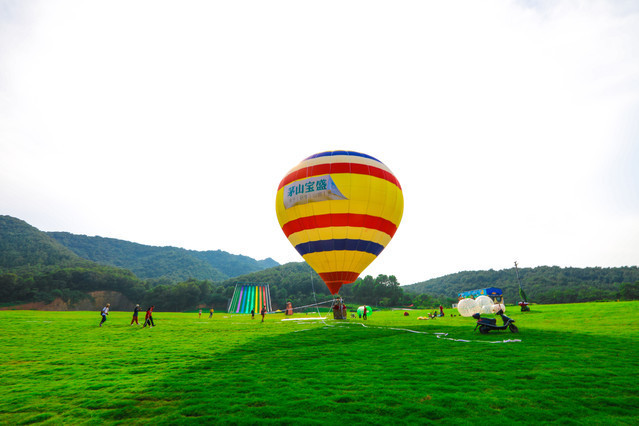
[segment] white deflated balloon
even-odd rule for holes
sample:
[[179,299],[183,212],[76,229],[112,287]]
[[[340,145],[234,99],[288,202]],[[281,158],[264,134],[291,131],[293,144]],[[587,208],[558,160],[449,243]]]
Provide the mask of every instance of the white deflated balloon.
[[463,299],[458,302],[457,308],[460,315],[466,317],[470,317],[475,314],[479,312],[480,306],[474,299],[466,298],[468,299]]
[[494,313],[496,313],[500,310],[505,313],[506,309],[504,304],[494,304],[492,307],[492,312]]
[[480,296],[475,299],[475,300],[478,304],[480,307],[480,313],[483,314],[489,314],[493,313],[493,307],[494,303],[492,299],[490,297],[486,296]]

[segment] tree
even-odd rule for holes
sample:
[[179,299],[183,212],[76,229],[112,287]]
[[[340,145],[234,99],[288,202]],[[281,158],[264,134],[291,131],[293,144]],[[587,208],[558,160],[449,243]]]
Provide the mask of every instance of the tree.
[[639,300],[639,280],[633,284],[631,283],[622,283],[620,289],[619,294],[621,299],[626,300]]

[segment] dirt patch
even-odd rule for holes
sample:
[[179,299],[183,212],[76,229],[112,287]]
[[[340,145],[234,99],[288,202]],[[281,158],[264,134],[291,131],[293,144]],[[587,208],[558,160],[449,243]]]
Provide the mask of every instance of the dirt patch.
[[111,305],[111,310],[119,311],[132,310],[135,304],[130,301],[126,296],[119,292],[111,291],[96,291],[88,293],[89,297],[75,304],[71,305],[59,298],[57,298],[49,304],[42,302],[33,302],[19,305],[0,307],[0,310],[32,310],[55,311],[82,311],[99,310],[109,302]]

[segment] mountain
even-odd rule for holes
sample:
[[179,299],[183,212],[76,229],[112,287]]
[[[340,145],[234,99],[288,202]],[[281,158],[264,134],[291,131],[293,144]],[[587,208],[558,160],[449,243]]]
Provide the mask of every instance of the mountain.
[[0,219],[0,268],[10,269],[35,265],[44,266],[50,266],[54,265],[67,266],[80,265],[86,262],[70,250],[43,232],[23,221],[14,217],[2,215]]
[[229,277],[236,277],[241,275],[259,271],[274,267],[280,266],[280,264],[271,258],[260,260],[256,260],[247,256],[241,255],[234,255],[221,250],[211,251],[196,251],[188,250],[187,252],[193,256],[208,263],[218,269]]
[[102,265],[80,257],[47,234],[19,219],[8,216],[0,216],[0,303],[9,303],[39,301],[50,303],[56,298],[61,298],[66,301],[77,302],[87,298],[88,293],[103,290],[117,291],[132,298],[138,297],[145,293],[144,284],[128,270]]
[[[584,268],[563,268],[556,266],[542,266],[534,268],[520,268],[519,273],[523,288],[530,302],[537,303],[568,303],[607,299],[616,299],[626,283],[634,286],[639,281],[639,270],[636,266],[607,268],[594,267]],[[518,283],[515,268],[501,270],[465,271],[436,278],[410,285],[402,286],[405,291],[417,294],[428,294],[455,297],[459,292],[490,287],[497,287],[503,290],[506,303],[516,303],[520,300]]]
[[111,238],[93,237],[62,232],[51,232],[47,234],[79,256],[102,264],[115,266],[128,269],[141,279],[159,279],[170,282],[175,283],[192,278],[203,280],[219,281],[236,276],[265,269],[279,264],[270,258],[259,261],[246,256],[231,254],[220,250],[214,251],[196,251],[173,247],[159,247],[140,244]]
[[[235,275],[258,271],[279,264],[270,258],[258,261],[248,257],[234,255],[221,251],[200,252],[171,247],[154,247],[110,238],[90,237],[62,232],[45,233],[19,219],[9,216],[0,216],[0,304],[14,305],[26,302],[39,302],[50,303],[56,298],[77,306],[83,300],[93,300],[96,291],[119,292],[131,300],[152,302],[164,293],[164,306],[175,309],[215,300],[224,305],[225,296],[210,281],[221,281]],[[186,302],[185,295],[194,296]],[[194,286],[201,290],[194,292]]]
[[176,282],[190,278],[215,280],[214,281],[225,279],[229,277],[208,263],[189,254],[186,250],[172,247],[155,247],[111,238],[93,237],[62,232],[49,232],[48,235],[80,257],[102,264],[124,268],[130,270],[141,279],[153,279],[164,278],[171,282]]

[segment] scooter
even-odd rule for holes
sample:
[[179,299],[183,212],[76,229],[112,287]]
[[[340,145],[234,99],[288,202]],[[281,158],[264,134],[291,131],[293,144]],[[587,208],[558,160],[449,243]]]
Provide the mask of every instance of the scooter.
[[497,311],[497,315],[500,315],[503,321],[503,325],[499,326],[495,323],[498,321],[494,318],[481,318],[479,313],[474,314],[472,317],[477,320],[475,331],[478,326],[481,334],[486,334],[493,330],[504,330],[509,329],[513,333],[519,333],[518,327],[513,323],[516,321],[508,317],[504,314],[502,310]]

